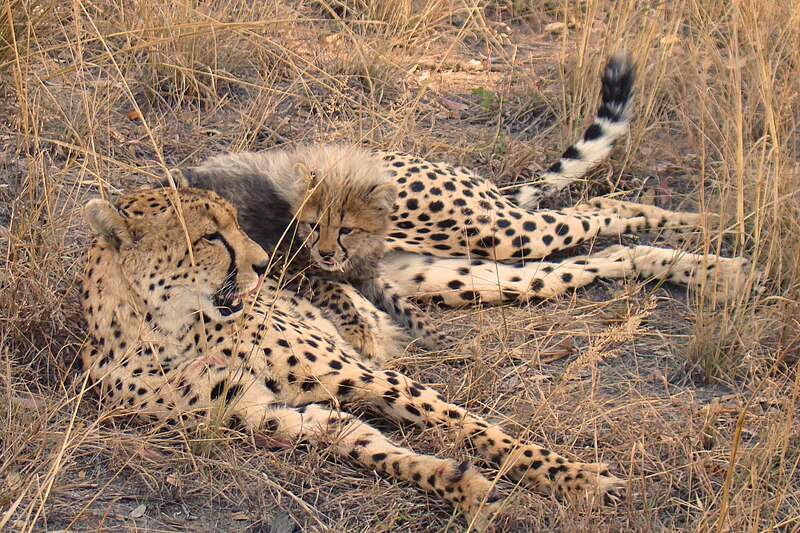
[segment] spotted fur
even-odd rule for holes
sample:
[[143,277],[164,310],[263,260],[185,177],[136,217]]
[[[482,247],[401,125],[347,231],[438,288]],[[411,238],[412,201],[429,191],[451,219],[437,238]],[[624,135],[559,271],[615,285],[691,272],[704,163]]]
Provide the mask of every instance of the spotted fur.
[[[388,232],[389,248],[394,251],[384,261],[385,276],[404,292],[419,298],[436,300],[452,306],[462,306],[477,302],[497,303],[536,298],[552,298],[601,278],[609,279],[633,277],[668,281],[693,288],[709,298],[724,302],[746,290],[752,267],[746,259],[721,257],[711,254],[692,254],[673,249],[648,246],[616,246],[588,255],[550,262],[540,260],[600,236],[618,237],[627,233],[685,233],[701,228],[702,215],[669,211],[655,207],[604,198],[597,198],[564,210],[524,211],[500,195],[495,186],[464,170],[427,162],[407,156],[386,155],[389,164],[399,158],[410,168],[441,170],[448,176],[443,182],[461,185],[446,195],[447,186],[434,185],[435,193],[430,192],[427,185],[411,194],[402,194],[417,187],[401,190],[400,196],[412,202],[413,212],[399,205],[393,216],[395,227]],[[413,171],[397,179],[421,183],[418,173]],[[412,231],[405,221],[414,221]]]
[[593,491],[614,498],[624,485],[602,465],[574,462],[536,445],[520,442],[502,429],[445,400],[440,393],[397,372],[379,370],[340,337],[335,326],[306,301],[280,288],[275,280],[265,277],[269,256],[238,227],[236,209],[212,192],[188,188],[148,190],[123,196],[116,204],[95,199],[85,207],[85,215],[97,238],[89,250],[84,279],[83,307],[89,335],[81,358],[105,403],[155,420],[181,420],[188,428],[199,422],[223,421],[234,417],[272,442],[300,439],[327,445],[334,453],[390,477],[398,478],[442,497],[463,513],[466,520],[482,530],[500,504],[491,482],[469,464],[414,452],[393,442],[378,430],[338,407],[356,401],[395,422],[454,430],[467,439],[482,458],[501,466],[503,474],[531,488],[568,496]]
[[656,207],[598,197],[563,210],[530,210],[523,207],[537,204],[542,195],[561,190],[608,155],[616,140],[628,130],[634,71],[629,60],[621,56],[610,60],[603,77],[603,102],[596,118],[581,140],[566,150],[560,161],[553,165],[538,183],[522,187],[513,200],[503,195],[494,184],[469,170],[394,152],[381,152],[384,168],[400,186],[387,235],[387,247],[393,252],[384,259],[384,275],[406,294],[459,306],[479,302],[492,303],[539,298],[551,298],[601,278],[639,277],[674,282],[697,290],[722,302],[742,293],[753,276],[750,262],[741,258],[725,258],[710,254],[691,254],[672,249],[643,246],[618,247],[562,261],[541,261],[554,253],[567,250],[599,236],[617,237],[632,233],[660,235],[700,230],[703,215],[665,210]]

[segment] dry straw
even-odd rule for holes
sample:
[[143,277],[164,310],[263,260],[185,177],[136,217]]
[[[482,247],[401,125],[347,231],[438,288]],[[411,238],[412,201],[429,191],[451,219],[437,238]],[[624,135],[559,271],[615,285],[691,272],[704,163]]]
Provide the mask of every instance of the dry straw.
[[[721,214],[697,241],[682,244],[687,250],[750,256],[766,275],[768,290],[718,307],[668,288],[635,282],[600,285],[556,301],[513,307],[442,312],[438,319],[466,342],[460,353],[424,354],[412,351],[396,363],[417,379],[434,384],[450,397],[564,453],[605,462],[631,482],[627,502],[610,510],[563,505],[501,482],[499,488],[512,494],[498,527],[508,531],[794,531],[800,529],[800,423],[798,418],[800,327],[800,157],[800,5],[795,1],[562,2],[443,0],[433,2],[346,0],[259,2],[212,0],[207,2],[2,0],[0,9],[0,247],[0,529],[14,531],[143,529],[157,531],[260,529],[286,514],[308,531],[457,531],[463,527],[438,500],[332,459],[325,449],[265,450],[254,437],[221,427],[193,437],[171,428],[142,426],[124,413],[103,411],[73,361],[84,339],[77,296],[86,233],[78,208],[89,198],[152,182],[169,168],[227,150],[262,149],[297,141],[353,141],[472,166],[506,185],[553,159],[585,127],[598,102],[598,73],[606,57],[623,46],[640,66],[634,126],[627,145],[572,195],[626,191],[642,201]],[[413,447],[456,457],[467,454],[455,437],[430,429]]]

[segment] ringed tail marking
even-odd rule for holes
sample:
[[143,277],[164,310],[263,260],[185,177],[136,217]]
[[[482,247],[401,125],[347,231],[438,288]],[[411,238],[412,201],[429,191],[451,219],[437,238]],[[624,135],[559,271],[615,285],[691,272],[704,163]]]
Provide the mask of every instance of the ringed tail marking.
[[608,157],[616,142],[628,132],[631,118],[630,112],[635,76],[635,69],[629,57],[623,54],[618,54],[611,58],[607,64],[602,79],[602,103],[598,110],[593,122],[584,133],[583,138],[566,149],[559,160],[550,166],[535,183],[522,185],[513,196],[516,203],[521,207],[528,209],[536,208],[542,197],[559,192],[575,181],[579,179]]

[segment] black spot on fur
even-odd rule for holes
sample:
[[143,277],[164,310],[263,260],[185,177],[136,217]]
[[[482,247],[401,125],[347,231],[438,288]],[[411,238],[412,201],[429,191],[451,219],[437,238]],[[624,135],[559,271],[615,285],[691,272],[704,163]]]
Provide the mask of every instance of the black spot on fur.
[[275,380],[270,378],[265,378],[264,382],[266,387],[273,393],[276,394],[280,394],[280,387],[279,383]]
[[232,385],[226,389],[227,384],[227,380],[222,380],[214,385],[210,393],[210,397],[212,401],[215,401],[221,397],[224,391],[225,395],[225,402],[228,403],[240,393],[242,389],[240,385]]
[[499,245],[500,241],[493,236],[488,236],[479,240],[475,245],[488,249],[492,249]]

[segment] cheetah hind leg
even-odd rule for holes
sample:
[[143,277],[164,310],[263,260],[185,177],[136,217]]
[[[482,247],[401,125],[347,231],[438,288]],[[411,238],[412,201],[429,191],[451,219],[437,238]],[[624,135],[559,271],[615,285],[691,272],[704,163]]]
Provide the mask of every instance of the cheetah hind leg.
[[534,298],[551,299],[594,282],[597,278],[614,279],[632,277],[659,279],[682,285],[698,291],[705,297],[721,302],[727,301],[744,293],[751,278],[756,280],[755,290],[761,291],[758,273],[750,277],[751,263],[743,258],[725,258],[714,255],[692,254],[673,249],[644,246],[629,246],[615,245],[591,255],[572,258],[559,262],[537,261],[512,265],[485,260],[469,261],[457,258],[443,259],[399,252],[391,254],[384,261],[386,274],[406,294],[423,299],[433,299],[455,308],[480,302],[495,304]]
[[611,217],[603,220],[611,220],[611,224],[603,224],[598,234],[616,236],[625,233],[635,233],[656,235],[683,234],[695,232],[703,228],[703,218],[710,224],[714,223],[719,217],[715,214],[706,214],[672,211],[653,206],[627,201],[598,197],[579,203],[569,210],[576,214],[603,217]]

